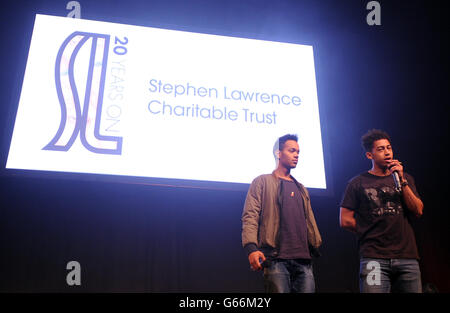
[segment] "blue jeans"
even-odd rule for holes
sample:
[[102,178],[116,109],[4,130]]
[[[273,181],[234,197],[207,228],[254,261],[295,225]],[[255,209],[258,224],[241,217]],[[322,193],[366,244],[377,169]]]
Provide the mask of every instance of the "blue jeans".
[[271,261],[270,266],[264,269],[264,279],[265,291],[268,293],[311,293],[315,292],[315,284],[312,264],[311,260],[294,259],[294,260],[275,259]]
[[392,292],[415,293],[422,293],[421,276],[419,265],[417,259],[389,259],[367,258],[361,258],[360,263],[360,291],[363,293],[388,293]]

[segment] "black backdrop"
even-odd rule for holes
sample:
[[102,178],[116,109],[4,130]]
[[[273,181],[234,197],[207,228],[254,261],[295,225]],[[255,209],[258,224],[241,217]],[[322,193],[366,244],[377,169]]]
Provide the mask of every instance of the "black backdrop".
[[[406,170],[414,175],[425,205],[424,217],[414,223],[421,260],[423,282],[435,284],[440,291],[450,292],[448,241],[448,168],[445,151],[448,140],[448,58],[445,10],[438,1],[380,1],[382,26],[367,26],[367,1],[292,0],[262,1],[257,0],[203,1],[130,1],[80,1],[82,18],[115,22],[314,45],[319,104],[322,119],[325,155],[332,193],[327,195],[313,194],[312,201],[318,224],[324,237],[323,256],[314,262],[319,292],[358,292],[358,260],[356,239],[338,227],[338,205],[347,180],[370,167],[360,147],[359,138],[368,128],[383,128],[391,134],[396,156],[406,164]],[[0,127],[1,131],[0,178],[0,291],[45,292],[49,291],[144,292],[244,292],[263,291],[261,274],[251,272],[240,244],[240,217],[246,191],[238,191],[107,182],[78,175],[62,178],[57,175],[24,175],[23,171],[6,171],[5,167],[35,13],[67,16],[66,1],[38,0],[34,1],[3,1],[1,5],[1,78]],[[70,287],[66,285],[66,263],[77,260],[82,268],[82,286]]]

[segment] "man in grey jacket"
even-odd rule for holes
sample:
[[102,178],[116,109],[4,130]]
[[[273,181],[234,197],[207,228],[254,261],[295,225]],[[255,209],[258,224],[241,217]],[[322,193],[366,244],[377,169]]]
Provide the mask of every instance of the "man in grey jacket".
[[278,293],[293,292],[315,292],[315,286],[311,257],[319,255],[318,250],[322,242],[311,207],[309,194],[306,188],[290,174],[290,170],[297,166],[299,154],[298,137],[294,135],[287,134],[279,138],[274,147],[274,153],[277,163],[277,168],[270,174],[261,175],[254,179],[248,191],[242,216],[242,245],[247,253],[250,265],[253,270],[264,270],[264,279],[265,291]]

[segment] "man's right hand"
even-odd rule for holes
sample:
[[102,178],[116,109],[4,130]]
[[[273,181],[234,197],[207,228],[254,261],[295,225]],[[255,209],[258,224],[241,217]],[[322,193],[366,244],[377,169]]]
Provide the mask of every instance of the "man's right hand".
[[256,271],[258,270],[262,270],[262,268],[261,263],[265,261],[266,259],[264,255],[261,251],[255,251],[251,253],[250,253],[248,257],[250,265],[252,270]]

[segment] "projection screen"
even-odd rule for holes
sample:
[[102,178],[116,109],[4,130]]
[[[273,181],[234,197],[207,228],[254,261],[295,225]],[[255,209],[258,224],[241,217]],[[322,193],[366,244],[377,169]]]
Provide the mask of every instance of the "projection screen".
[[258,175],[271,172],[276,166],[272,150],[277,138],[287,133],[298,134],[300,150],[299,164],[291,173],[307,187],[326,189],[326,181],[313,52],[313,46],[196,33],[52,16],[36,15],[21,93],[6,167],[12,169],[95,174],[249,184]]

